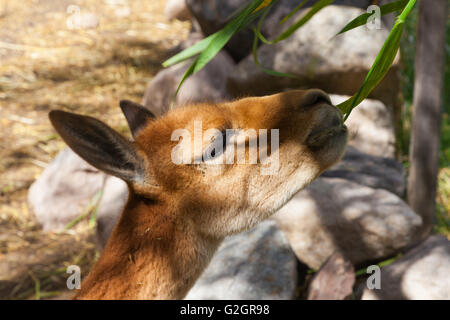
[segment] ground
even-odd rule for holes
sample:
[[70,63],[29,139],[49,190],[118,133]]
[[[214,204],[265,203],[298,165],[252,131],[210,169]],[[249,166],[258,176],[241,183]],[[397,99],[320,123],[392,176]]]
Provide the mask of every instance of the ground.
[[[87,271],[98,255],[93,237],[94,226],[86,221],[59,233],[44,233],[28,208],[26,198],[28,188],[44,168],[65,145],[52,128],[46,116],[51,109],[63,109],[91,115],[101,119],[123,133],[128,134],[126,124],[118,106],[119,99],[141,100],[147,84],[161,67],[161,62],[169,55],[169,51],[188,35],[189,23],[166,21],[163,12],[165,0],[1,0],[0,5],[0,254],[0,299],[28,299],[61,298],[71,296],[66,289],[66,267],[75,263]],[[441,169],[438,200],[439,220],[437,231],[449,235],[448,226],[450,207],[450,169]],[[72,30],[67,27],[67,19],[71,16],[70,5],[76,5],[81,13],[94,12],[99,19],[98,27],[92,29]]]
[[[85,271],[96,257],[96,248],[92,237],[94,228],[85,223],[60,233],[43,233],[26,203],[27,189],[64,145],[50,125],[47,115],[51,109],[62,109],[92,115],[105,121],[121,132],[128,134],[126,124],[118,105],[119,99],[128,99],[140,102],[147,84],[161,67],[161,62],[168,57],[169,51],[187,36],[190,27],[189,23],[167,22],[164,16],[164,0],[103,1],[73,0],[1,0],[0,5],[0,250],[0,299],[58,297],[66,287],[66,267],[71,264],[79,264]],[[68,9],[70,5],[77,5],[81,13],[94,12],[100,20],[97,28],[80,30],[70,30],[66,23],[74,9]]]

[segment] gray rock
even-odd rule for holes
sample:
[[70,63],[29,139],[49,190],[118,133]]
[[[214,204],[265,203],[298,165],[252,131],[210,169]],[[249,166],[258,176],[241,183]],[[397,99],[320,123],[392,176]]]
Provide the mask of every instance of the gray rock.
[[[245,0],[229,0],[225,1],[215,0],[186,0],[186,3],[190,11],[195,19],[199,24],[204,34],[208,36],[222,28],[231,20],[230,17],[238,10],[249,3]],[[250,39],[252,39],[253,32],[249,28],[242,30],[232,38],[225,48],[235,61],[238,61],[246,57],[251,50],[252,43]]]
[[[281,0],[274,5],[272,10],[266,19],[262,27],[263,34],[271,38],[279,34],[281,30],[280,25],[280,21],[290,13],[294,8],[298,6],[300,2],[297,0]],[[332,5],[341,6],[354,7],[359,8],[365,10],[371,5],[372,0],[335,0]],[[303,9],[309,8],[317,2],[317,0],[309,0],[303,5]],[[291,21],[295,21],[295,16],[293,16]]]
[[188,20],[191,18],[191,14],[188,8],[187,9],[186,1],[184,0],[168,0],[166,3],[165,10],[164,12],[166,17],[169,21],[172,20],[176,19],[182,21]]
[[63,229],[65,225],[80,215],[89,205],[91,201],[102,188],[107,176],[87,163],[72,151],[67,148],[62,150],[41,175],[31,186],[28,193],[28,201],[39,222],[42,226],[44,231],[54,231]]
[[[365,11],[358,8],[346,7],[331,5],[318,12],[311,20],[287,39],[274,45],[262,45],[258,50],[259,61],[264,67],[281,72],[295,74],[299,79],[269,76],[254,64],[252,55],[239,62],[237,69],[230,77],[228,84],[230,92],[233,96],[252,95],[263,95],[284,90],[290,88],[318,87],[329,93],[352,95],[358,91],[367,73],[374,61],[388,34],[388,30],[384,27],[379,30],[370,30],[365,27],[357,28],[338,36],[334,37],[348,22]],[[389,106],[397,106],[397,100],[400,89],[399,64],[397,58],[394,65],[384,79],[372,93],[371,97],[382,101]],[[292,17],[292,21],[297,21],[303,10]],[[293,23],[288,22],[286,27]]]
[[[229,0],[225,1],[217,0],[186,0],[188,7],[192,14],[199,23],[204,33],[209,35],[223,28],[232,18],[234,13],[245,7],[249,2],[245,0]],[[273,7],[269,13],[262,29],[264,34],[273,35],[277,33],[281,30],[279,23],[287,14],[299,4],[299,0],[279,0]],[[247,27],[232,37],[232,38],[225,48],[235,61],[239,61],[246,57],[251,51],[254,34],[251,28]],[[360,7],[365,9],[370,5],[370,0],[335,0],[334,4]],[[314,4],[317,0],[310,0],[305,4],[304,8],[308,8]]]
[[[225,83],[229,73],[232,73],[235,66],[231,58],[224,52],[220,52],[214,59],[201,70],[186,80],[178,93],[175,105],[180,106],[188,103],[203,102],[221,102],[230,98],[226,90]],[[177,87],[182,77],[192,61],[189,61],[182,64],[176,65],[160,71],[150,83],[146,90],[142,103],[144,105],[156,115],[161,115],[168,111]]]
[[182,51],[194,45],[198,42],[205,38],[204,37],[204,36],[200,29],[197,22],[194,20],[192,20],[191,27],[190,31],[187,38],[179,43],[178,45],[168,50],[168,56],[173,56]]
[[129,193],[127,184],[122,180],[113,176],[107,176],[105,184],[102,193],[102,197],[100,200],[97,211],[97,242],[100,248],[103,249],[114,227],[118,221],[128,199],[128,195]]
[[88,164],[70,149],[66,148],[60,152],[50,165],[46,168],[40,177],[30,187],[28,195],[28,201],[44,231],[60,231],[70,222],[85,211],[97,194],[102,193],[97,209],[97,238],[99,246],[103,248],[125,205],[128,198],[128,188],[125,182],[115,177],[107,175]]
[[323,264],[318,272],[314,275],[308,288],[308,293],[307,300],[344,300],[353,293],[353,286],[355,282],[355,273],[353,265],[340,253],[335,253],[327,259],[327,261]]
[[340,252],[354,264],[358,264],[390,256],[416,241],[417,230],[422,224],[421,218],[411,210],[403,200],[388,191],[366,187],[343,179],[319,177],[316,181],[300,192],[273,216],[287,237],[291,246],[299,260],[305,263],[311,268],[318,269],[330,255],[336,252]]
[[261,223],[252,230],[226,238],[217,251],[210,264],[188,294],[185,299],[203,300],[208,299],[223,299],[227,300],[234,299],[238,300],[251,299],[294,299],[296,284],[296,260],[285,237],[273,221],[268,220]]
[[400,197],[404,197],[406,181],[405,171],[402,165],[395,160],[390,158],[372,156],[359,151],[353,147],[349,146],[341,162],[340,162],[322,174],[322,177],[337,178],[342,178],[366,186],[376,189],[385,189],[395,194]]
[[[385,106],[382,102],[374,100],[366,99],[352,111],[346,122],[349,130],[349,145],[356,147],[359,150],[368,154],[381,157],[386,157],[395,158],[395,131],[394,122],[391,110]],[[351,97],[346,96],[330,95],[332,102],[336,105],[346,100]]]
[[405,299],[412,300],[450,300],[450,241],[442,236],[430,236],[427,240],[408,252],[395,262],[385,267],[381,268],[381,289],[377,290],[370,290],[364,285],[360,288],[363,290],[362,299],[365,300],[401,300]]

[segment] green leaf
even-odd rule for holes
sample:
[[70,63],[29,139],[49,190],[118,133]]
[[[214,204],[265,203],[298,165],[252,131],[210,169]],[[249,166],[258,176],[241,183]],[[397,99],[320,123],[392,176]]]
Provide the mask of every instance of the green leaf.
[[256,28],[253,28],[254,34],[255,34],[253,44],[252,51],[255,64],[260,68],[266,73],[270,75],[279,77],[298,78],[297,76],[292,74],[284,73],[279,72],[265,68],[261,65],[258,59],[257,51],[258,49],[258,38],[257,34],[260,33],[261,28],[266,17],[272,6],[271,4],[270,6],[266,8],[257,25]]
[[[238,16],[231,21],[221,30],[210,36],[212,39],[201,52],[184,74],[177,88],[170,108],[172,108],[175,99],[182,85],[187,78],[199,71],[210,61],[215,57],[219,51],[223,48],[233,35],[246,26],[259,16],[262,11],[252,14],[256,8],[258,8],[264,0],[254,0],[251,4],[246,7]],[[194,51],[193,49],[190,54]]]
[[352,110],[363,101],[385,76],[393,62],[398,51],[406,17],[409,15],[417,0],[409,0],[407,5],[399,17],[380,51],[377,56],[374,63],[370,69],[361,87],[356,95],[336,106],[345,114],[344,121],[348,118]]
[[98,205],[100,202],[102,194],[102,191],[99,191],[93,198],[84,212],[83,212],[78,216],[68,223],[64,228],[64,230],[68,230],[75,226],[76,225],[90,214],[93,213],[89,221],[89,228],[92,228],[95,223],[97,212]]
[[216,33],[216,37],[212,40],[205,50],[201,53],[194,64],[193,74],[197,72],[205,66],[209,61],[213,59],[216,54],[222,49],[231,38],[241,27],[249,24],[255,18],[249,17],[265,0],[254,0],[246,9],[233,20],[224,27],[223,29]]
[[326,6],[332,3],[335,0],[319,0],[309,9],[305,15],[301,17],[298,21],[291,26],[274,40],[272,41],[267,40],[259,31],[257,34],[258,38],[263,42],[267,44],[274,44],[283,40],[284,40],[290,36],[302,26],[308,22],[314,15]]
[[178,53],[162,63],[163,67],[168,67],[175,64],[179,63],[192,57],[198,54],[207,48],[212,41],[213,41],[217,34],[218,33],[215,33],[198,42],[194,45]]
[[[241,12],[238,16],[231,21],[229,23],[225,28],[217,32],[198,42],[194,45],[178,53],[162,63],[163,67],[168,67],[176,64],[186,60],[192,57],[201,53],[211,45],[215,45],[214,41],[216,41],[215,39],[222,34],[224,29],[238,22],[236,21],[246,17],[253,12],[248,10],[249,6],[247,5]],[[242,28],[255,19],[260,15],[258,13],[253,15],[251,19],[245,21],[245,23],[239,26],[238,30],[235,31],[235,33],[239,32]],[[265,0],[254,0],[250,7],[254,8],[255,2],[260,4]],[[279,0],[273,0],[272,4],[274,3]],[[233,15],[237,15],[234,12]]]
[[95,227],[97,219],[97,216],[99,204],[102,196],[103,191],[101,189],[96,195],[93,201],[93,206],[91,215],[89,219],[89,224],[88,222],[89,229],[91,229]]
[[275,43],[283,40],[287,38],[293,34],[298,29],[305,24],[318,12],[326,6],[332,3],[335,0],[321,0],[317,2],[316,2],[300,20],[295,23],[279,36],[275,39]]
[[[397,260],[402,257],[402,254],[398,254],[398,255],[394,257],[387,260],[385,260],[376,264],[377,266],[381,268],[387,266],[391,264]],[[359,270],[358,269],[355,273],[355,276],[367,275],[367,268],[363,268]]]
[[286,16],[280,21],[280,24],[282,24],[289,20],[296,12],[302,8],[307,1],[308,0],[304,0],[295,8]]
[[[372,14],[373,13],[364,13],[351,21],[340,31],[335,35],[338,35],[353,29],[366,24],[368,19]],[[399,1],[398,1],[381,6],[380,9],[381,16],[404,9],[409,0],[401,0]]]
[[272,4],[277,1],[271,0],[265,0],[252,12],[254,13],[267,7],[272,5]]

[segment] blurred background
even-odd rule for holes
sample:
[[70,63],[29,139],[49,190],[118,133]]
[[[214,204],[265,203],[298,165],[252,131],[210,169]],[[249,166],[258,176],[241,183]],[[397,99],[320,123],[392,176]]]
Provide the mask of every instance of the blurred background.
[[[66,287],[66,267],[76,265],[87,271],[98,256],[100,250],[96,240],[98,229],[93,214],[95,205],[92,201],[80,207],[79,214],[57,230],[45,230],[27,199],[29,188],[65,146],[50,124],[47,115],[51,109],[61,109],[90,115],[104,121],[123,134],[129,136],[127,125],[118,105],[119,100],[126,99],[142,102],[147,87],[156,74],[163,69],[161,63],[176,52],[194,42],[193,34],[203,27],[191,21],[190,14],[166,11],[166,0],[0,0],[0,299],[50,299],[71,297]],[[399,68],[402,94],[400,126],[396,132],[396,160],[401,164],[407,176],[411,113],[413,94],[417,12],[416,8],[408,22],[402,41]],[[446,37],[446,59],[444,109],[442,124],[435,232],[450,239],[450,37],[448,21]],[[306,294],[301,292],[313,272],[312,263],[301,264],[299,260],[295,271],[305,276],[295,279],[294,298],[302,298]],[[380,261],[395,254],[391,252],[371,260]],[[231,52],[231,61],[238,62],[238,57]],[[363,267],[364,263],[360,260],[355,266]]]

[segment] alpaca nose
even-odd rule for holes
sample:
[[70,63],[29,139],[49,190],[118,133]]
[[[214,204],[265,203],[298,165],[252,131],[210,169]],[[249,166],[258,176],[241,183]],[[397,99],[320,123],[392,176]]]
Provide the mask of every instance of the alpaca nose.
[[341,110],[336,107],[332,106],[335,110],[335,116],[332,123],[332,126],[338,126],[343,125],[343,114]]
[[321,114],[322,122],[326,125],[330,127],[339,127],[343,125],[343,114],[341,110],[336,107],[332,105],[321,105],[319,111]]
[[301,102],[302,106],[312,106],[322,104],[332,105],[330,98],[325,92],[319,89],[312,89],[307,91],[303,97]]

